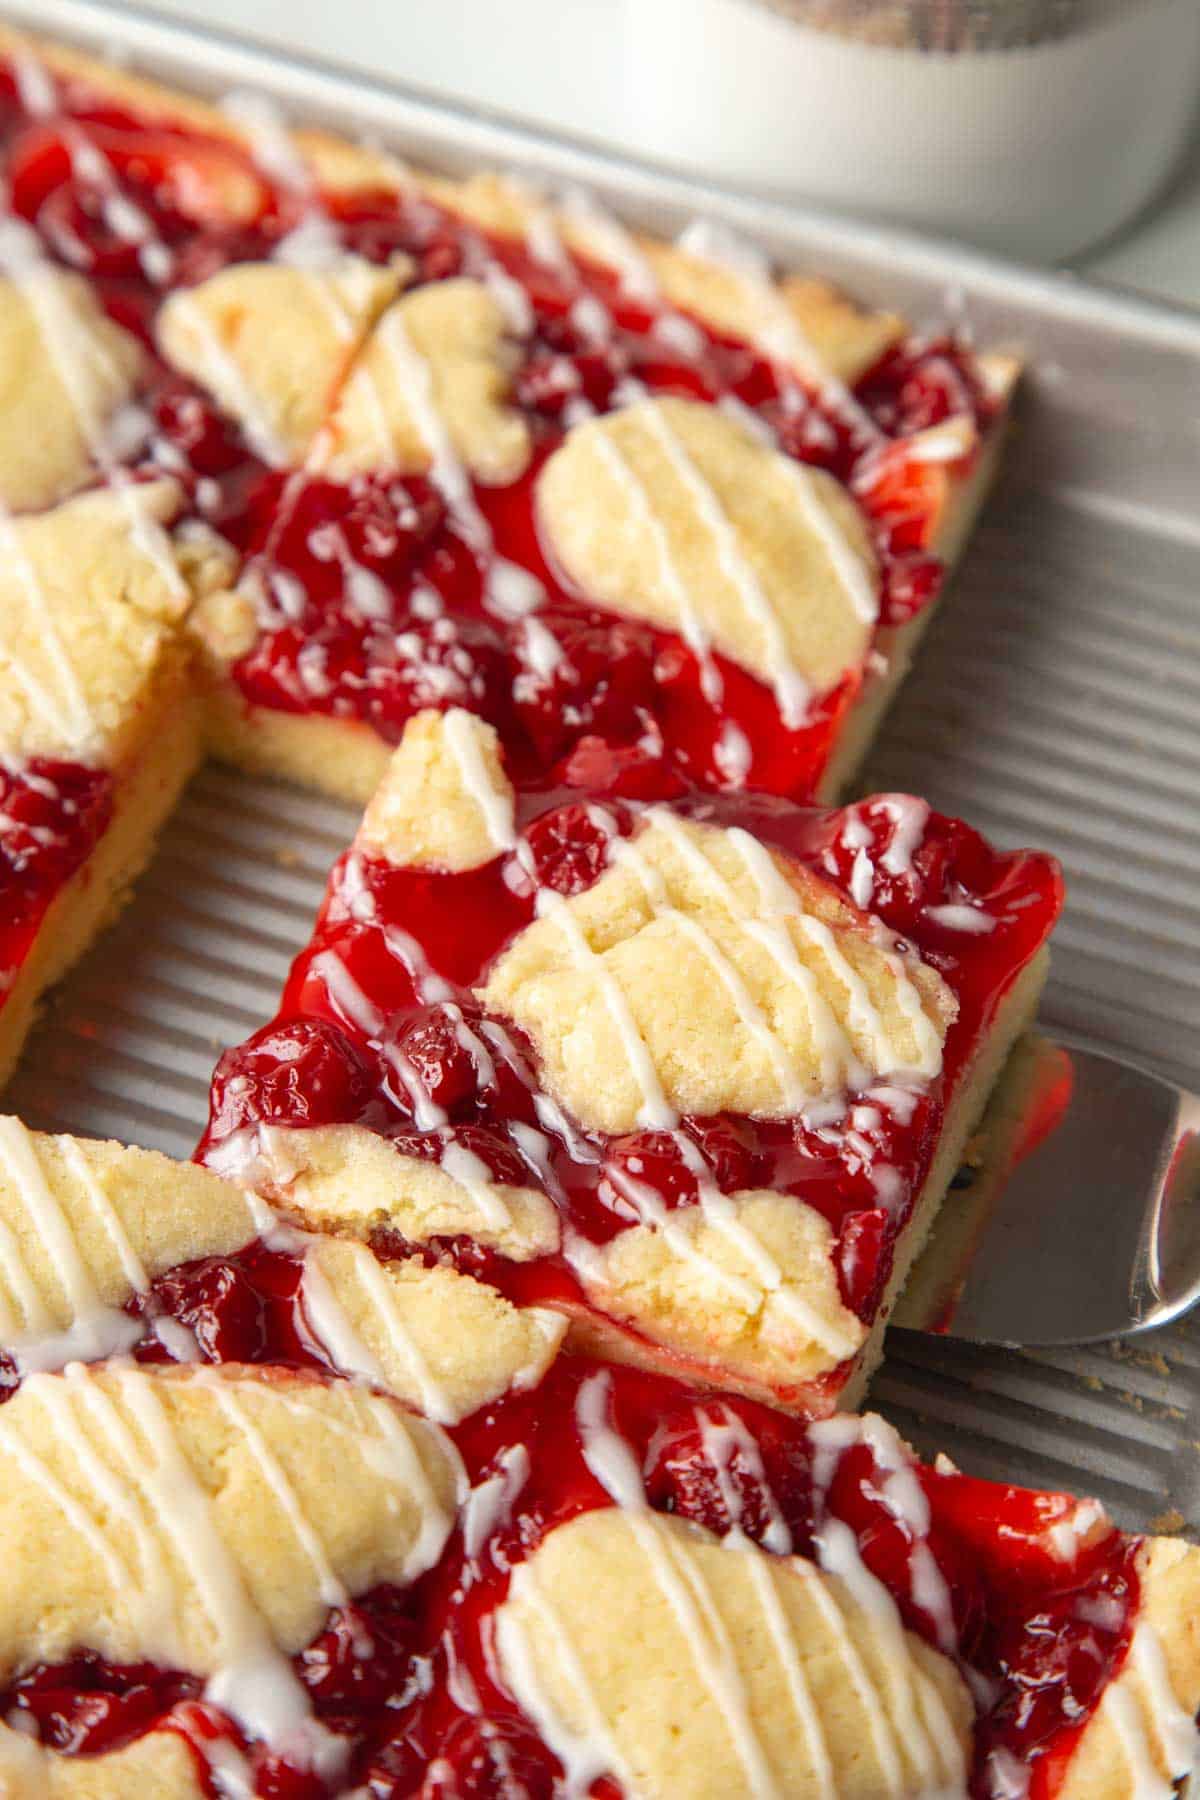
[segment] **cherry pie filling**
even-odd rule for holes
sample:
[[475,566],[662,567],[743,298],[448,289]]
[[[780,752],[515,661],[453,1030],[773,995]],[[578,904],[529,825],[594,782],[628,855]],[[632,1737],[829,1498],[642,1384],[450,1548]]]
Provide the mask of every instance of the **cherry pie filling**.
[[112,806],[112,777],[105,770],[49,759],[33,759],[16,769],[0,768],[0,1007],[4,1002],[55,897],[82,866],[108,824]]

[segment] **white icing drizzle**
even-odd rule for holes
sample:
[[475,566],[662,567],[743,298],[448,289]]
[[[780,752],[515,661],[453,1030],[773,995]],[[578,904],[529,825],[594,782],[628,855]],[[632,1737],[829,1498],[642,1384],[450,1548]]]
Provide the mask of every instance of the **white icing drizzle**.
[[776,1654],[786,1679],[789,1697],[812,1763],[816,1787],[812,1800],[838,1800],[835,1776],[819,1715],[784,1609],[767,1563],[751,1545],[746,1549],[747,1563],[758,1600],[768,1624]]
[[316,1578],[318,1591],[324,1604],[330,1607],[344,1605],[350,1596],[330,1563],[325,1547],[304,1511],[298,1496],[282,1465],[230,1383],[210,1369],[197,1369],[193,1379],[212,1393],[218,1405],[247,1445]]
[[487,1165],[480,1157],[461,1143],[449,1138],[443,1144],[441,1165],[446,1174],[464,1188],[478,1209],[484,1222],[496,1232],[512,1228],[513,1215],[502,1195],[502,1189],[494,1181]]
[[632,1526],[659,1588],[679,1624],[695,1666],[714,1703],[722,1715],[746,1779],[745,1792],[771,1800],[780,1794],[764,1747],[753,1724],[748,1700],[729,1633],[715,1606],[698,1562],[678,1552],[671,1535],[656,1527],[648,1514],[631,1514]]
[[799,373],[815,387],[820,398],[849,422],[861,437],[872,443],[884,442],[886,437],[846,386],[831,374],[772,279],[767,259],[726,226],[698,218],[685,228],[677,240],[680,248],[691,255],[722,268],[739,278],[759,309],[763,322],[752,340],[772,360]]
[[[700,922],[670,902],[664,878],[640,850],[635,839],[617,837],[612,843],[610,861],[615,866],[625,865],[634,872],[656,917],[667,919],[694,944],[713,969],[730,998],[744,1028],[764,1052],[771,1065],[783,1110],[787,1115],[799,1110],[807,1096],[783,1043],[760,1006],[753,997],[739,971]],[[746,919],[731,890],[726,890],[731,901],[730,912],[734,922],[746,929]],[[694,852],[692,844],[683,832],[671,833],[682,853]],[[664,829],[671,830],[665,822],[670,816],[665,809],[654,809],[650,817]],[[712,867],[698,851],[688,858],[689,863]]]
[[890,1712],[897,1724],[909,1763],[916,1771],[927,1792],[948,1777],[965,1793],[965,1771],[961,1747],[941,1695],[926,1675],[915,1665],[904,1643],[903,1630],[893,1597],[863,1562],[854,1531],[841,1520],[826,1517],[814,1540],[821,1569],[839,1575],[874,1629],[877,1646],[885,1668],[892,1701]]
[[[551,889],[539,886],[535,905],[538,917],[551,919],[559,927],[575,964],[597,983],[603,1000],[620,1038],[627,1062],[642,1095],[637,1114],[638,1123],[646,1128],[670,1130],[677,1124],[678,1115],[666,1098],[652,1057],[639,1030],[621,985],[598,953],[594,951],[567,901]],[[525,849],[523,841],[517,848]]]
[[1161,1638],[1153,1626],[1143,1621],[1135,1628],[1129,1654],[1129,1664],[1139,1680],[1144,1706],[1170,1777],[1175,1781],[1200,1771],[1200,1736],[1195,1719],[1178,1700],[1174,1690]]
[[[719,564],[747,616],[757,628],[766,647],[776,701],[785,724],[794,729],[803,722],[811,696],[809,686],[791,660],[780,619],[764,587],[743,552],[736,532],[717,494],[669,424],[661,406],[651,401],[637,415],[656,439],[674,475],[684,489],[695,512],[708,531],[716,547]],[[811,494],[805,508],[806,515],[821,510]],[[798,495],[808,492],[802,479],[797,488]]]
[[22,1374],[60,1366],[77,1358],[93,1360],[126,1352],[143,1334],[143,1322],[102,1301],[68,1219],[45,1178],[29,1133],[16,1117],[0,1117],[0,1173],[9,1181],[50,1261],[69,1314],[67,1327],[58,1329],[21,1257],[14,1234],[6,1227],[0,1228],[0,1270],[25,1311],[23,1329],[14,1331],[6,1346]]
[[511,1604],[502,1606],[495,1617],[495,1642],[509,1688],[521,1708],[562,1763],[566,1774],[566,1800],[583,1800],[599,1776],[614,1773],[626,1793],[637,1794],[637,1781],[621,1754],[576,1649],[554,1607],[552,1596],[539,1583],[535,1560],[522,1562],[513,1573],[509,1591],[511,1599],[528,1608],[552,1643],[555,1663],[566,1679],[585,1722],[582,1732],[569,1729],[543,1689],[532,1645]]
[[700,665],[702,691],[711,706],[718,707],[724,695],[724,682],[713,656],[711,640],[691,593],[677,566],[666,530],[644,485],[611,435],[600,429],[593,438],[594,447],[609,474],[623,492],[626,502],[650,535],[661,578],[671,595],[679,615],[681,634]]
[[480,748],[476,724],[472,716],[459,708],[444,715],[443,734],[457,765],[461,783],[482,816],[492,845],[497,854],[511,849],[515,841],[513,793],[509,785],[498,788],[490,773]]
[[995,927],[996,919],[974,905],[949,903],[926,908],[925,916],[929,921],[969,935],[980,935],[990,933]]
[[[124,1411],[137,1425],[137,1434],[87,1370],[76,1363],[61,1378],[34,1376],[27,1385],[47,1412],[57,1434],[74,1447],[82,1471],[107,1511],[116,1511],[131,1532],[140,1575],[124,1585],[125,1602],[139,1609],[139,1636],[150,1653],[167,1663],[182,1661],[174,1642],[177,1595],[164,1552],[168,1544],[214,1627],[220,1648],[220,1667],[206,1685],[211,1699],[252,1733],[301,1761],[320,1765],[328,1760],[327,1734],[312,1718],[308,1697],[285,1658],[274,1645],[217,1526],[210,1499],[199,1484],[176,1439],[152,1378],[131,1368],[113,1369]],[[102,1441],[117,1460],[121,1473],[115,1475],[92,1447]]]
[[1129,1800],[1171,1800],[1176,1792],[1175,1781],[1168,1775],[1164,1775],[1155,1757],[1142,1709],[1128,1687],[1119,1680],[1110,1684],[1100,1703],[1118,1739],[1129,1779]]
[[353,1326],[320,1264],[317,1239],[306,1247],[299,1297],[305,1324],[316,1349],[342,1374],[358,1377],[374,1385],[386,1387],[386,1377],[376,1357]]
[[856,616],[865,624],[872,625],[877,621],[879,609],[879,592],[868,567],[854,549],[819,497],[816,480],[811,469],[791,458],[786,458],[785,464],[801,510],[811,530],[821,543]]
[[893,836],[879,864],[889,873],[899,876],[911,873],[913,868],[913,856],[921,844],[930,813],[929,803],[912,796],[896,794],[877,798],[875,802],[893,821]]
[[[412,342],[397,306],[388,308],[376,328],[376,340],[386,351],[406,407],[430,457],[430,477],[467,542],[483,554],[491,550],[491,532],[474,498],[468,472],[456,453],[446,424],[437,407],[431,369]],[[377,409],[381,451],[387,457],[393,448],[381,400]]]
[[[891,1711],[909,1764],[922,1782],[922,1794],[955,1796],[965,1792],[965,1771],[961,1748],[940,1692],[908,1656],[900,1616],[893,1597],[863,1561],[853,1529],[826,1511],[826,1498],[842,1453],[862,1441],[869,1444],[886,1477],[877,1492],[888,1509],[919,1542],[928,1531],[928,1502],[915,1477],[910,1458],[894,1429],[877,1416],[839,1415],[809,1426],[817,1530],[813,1536],[819,1568],[838,1575],[875,1629],[876,1642],[892,1698],[891,1709],[878,1709],[881,1723]],[[936,1607],[949,1609],[949,1596],[934,1594]],[[939,1636],[953,1637],[952,1614],[949,1629],[939,1620]],[[914,1584],[927,1580],[928,1570],[921,1563]]]
[[571,187],[563,194],[562,205],[563,216],[586,233],[602,259],[616,271],[622,291],[631,299],[651,305],[659,299],[659,283],[650,264],[631,235],[612,214],[598,204],[593,195],[578,187]]
[[82,754],[89,746],[95,729],[87,700],[62,633],[40,583],[32,561],[26,553],[7,509],[0,506],[0,549],[8,566],[16,571],[30,611],[38,621],[40,639],[53,665],[55,686],[48,685],[22,662],[12,662],[9,672],[23,692],[28,705],[67,741],[79,745]]
[[581,1382],[576,1398],[575,1418],[585,1462],[589,1470],[614,1503],[628,1512],[643,1511],[647,1505],[642,1474],[627,1442],[612,1426],[609,1419],[609,1407],[612,1379],[609,1371],[601,1370]]
[[[143,492],[113,455],[103,424],[86,398],[88,390],[84,375],[89,365],[113,376],[112,359],[100,340],[74,312],[57,284],[58,269],[44,253],[36,231],[6,210],[0,213],[0,272],[13,281],[29,305],[71,405],[84,442],[110,488],[117,492],[128,513],[132,539],[157,569],[169,592],[177,598],[186,594],[186,585],[174,558],[165,529],[146,510]],[[86,149],[92,178],[104,186],[112,197],[122,198],[116,176],[106,158],[81,133],[79,127],[68,121],[65,134],[74,161]],[[148,234],[149,222],[126,200],[125,206]],[[121,222],[109,217],[110,228]]]
[[[505,1447],[499,1456],[497,1472],[470,1490],[461,1510],[460,1519],[466,1553],[471,1562],[477,1561],[484,1547],[502,1523],[510,1517],[512,1509],[530,1474],[531,1460],[527,1446],[519,1443]],[[466,1669],[461,1672],[470,1679]],[[474,1710],[478,1710],[477,1695]]]
[[[853,1047],[814,976],[799,957],[786,922],[800,911],[798,899],[764,845],[739,827],[727,832],[728,841],[736,848],[756,884],[761,911],[750,910],[698,843],[684,830],[678,817],[665,807],[653,807],[647,815],[651,824],[664,832],[687,867],[719,897],[736,927],[767,952],[780,979],[797,988],[804,1000],[820,1063],[822,1092],[838,1091],[848,1080],[858,1086],[859,1070]],[[815,1096],[796,1092],[787,1110],[796,1112]]]
[[765,1548],[776,1554],[789,1555],[792,1549],[791,1534],[767,1479],[758,1443],[743,1420],[728,1406],[720,1405],[717,1418],[703,1407],[697,1407],[697,1417],[704,1454],[716,1473],[721,1498],[731,1522],[725,1541],[733,1543],[749,1542],[741,1524],[743,1509],[741,1496],[730,1475],[730,1465],[735,1454],[741,1457],[767,1516],[767,1525],[760,1540]]

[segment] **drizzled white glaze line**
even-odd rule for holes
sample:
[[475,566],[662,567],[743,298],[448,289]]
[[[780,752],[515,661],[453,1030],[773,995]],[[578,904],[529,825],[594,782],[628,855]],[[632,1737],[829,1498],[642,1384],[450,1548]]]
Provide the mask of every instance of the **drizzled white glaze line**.
[[[477,1562],[488,1541],[511,1515],[512,1506],[528,1480],[531,1468],[531,1458],[526,1444],[518,1443],[506,1447],[498,1457],[498,1472],[470,1490],[461,1510],[460,1517],[465,1551],[470,1561]],[[455,1661],[447,1685],[469,1684],[471,1703],[463,1710],[480,1711],[478,1694],[468,1670]]]
[[566,1800],[582,1800],[600,1776],[613,1773],[626,1793],[637,1794],[637,1781],[619,1749],[571,1637],[554,1608],[552,1597],[538,1583],[535,1563],[526,1560],[513,1572],[509,1598],[528,1608],[553,1645],[555,1663],[567,1681],[585,1723],[583,1732],[570,1731],[543,1689],[531,1643],[511,1604],[501,1607],[495,1618],[495,1641],[508,1686],[522,1711],[532,1720],[542,1739],[562,1761],[566,1775]]
[[751,339],[769,358],[799,372],[815,386],[821,398],[856,427],[862,436],[874,442],[885,441],[885,435],[848,389],[826,366],[772,279],[766,259],[727,228],[704,220],[696,220],[681,233],[677,242],[686,253],[707,261],[737,277],[750,297],[759,307],[765,321]]
[[780,619],[767,593],[742,550],[736,532],[718,496],[667,421],[661,406],[653,402],[638,410],[638,420],[647,426],[715,545],[721,570],[737,595],[745,615],[756,626],[765,645],[772,686],[783,722],[794,729],[803,722],[811,697],[809,685],[792,662]]
[[246,1442],[296,1541],[312,1568],[322,1602],[329,1607],[343,1605],[350,1596],[332,1567],[325,1546],[304,1511],[294,1487],[279,1460],[239,1399],[230,1383],[207,1369],[198,1369],[192,1379],[214,1395],[220,1408]]
[[747,1781],[747,1792],[766,1800],[777,1800],[779,1791],[764,1747],[751,1718],[748,1699],[728,1630],[718,1611],[698,1563],[678,1552],[669,1534],[655,1528],[648,1514],[633,1514],[631,1524],[651,1568],[654,1579],[679,1624],[695,1666],[716,1707],[722,1715]]
[[348,1376],[356,1376],[375,1385],[386,1386],[386,1379],[379,1363],[353,1326],[314,1254],[316,1245],[306,1247],[299,1297],[304,1322],[317,1350],[327,1358],[338,1371]]
[[620,983],[593,949],[564,897],[543,886],[538,886],[535,906],[538,917],[551,919],[559,928],[576,965],[595,980],[620,1038],[627,1062],[642,1096],[637,1115],[638,1124],[648,1128],[670,1130],[678,1123],[678,1115],[665,1096],[650,1052],[642,1037]]
[[372,1305],[374,1315],[386,1332],[389,1342],[397,1356],[407,1367],[420,1398],[422,1411],[439,1423],[453,1422],[454,1410],[448,1395],[437,1379],[405,1323],[395,1294],[384,1269],[375,1255],[368,1250],[366,1254],[356,1258],[355,1272]]
[[1142,1710],[1132,1693],[1118,1680],[1108,1687],[1100,1703],[1118,1739],[1130,1781],[1129,1800],[1171,1800],[1176,1792],[1175,1780],[1163,1774],[1157,1763]]
[[812,1763],[812,1772],[817,1785],[813,1800],[838,1800],[834,1771],[818,1713],[781,1600],[762,1552],[748,1543],[745,1552],[757,1598],[767,1621],[777,1657],[785,1675],[791,1704]]
[[965,1782],[962,1750],[940,1694],[928,1677],[913,1663],[906,1650],[899,1613],[888,1589],[870,1572],[862,1558],[854,1532],[842,1520],[827,1518],[816,1532],[815,1541],[820,1568],[840,1576],[859,1607],[872,1622],[892,1697],[892,1709],[910,1763],[927,1788],[941,1780]]
[[442,1148],[441,1165],[445,1173],[465,1189],[477,1207],[485,1223],[496,1231],[512,1227],[514,1217],[486,1163],[466,1146],[451,1139]]
[[54,1139],[80,1191],[84,1194],[117,1253],[125,1279],[134,1293],[145,1293],[151,1285],[148,1273],[133,1247],[115,1208],[104,1191],[90,1163],[73,1137],[63,1135]]
[[58,686],[57,694],[20,662],[12,662],[9,672],[24,694],[27,704],[67,741],[85,748],[94,728],[85,693],[32,562],[23,547],[9,511],[0,502],[0,550],[7,565],[16,572],[30,610],[39,623],[40,637],[52,662]]
[[[728,835],[756,883],[765,912],[791,980],[803,993],[821,1062],[823,1082],[827,1090],[863,1086],[871,1072],[860,1062],[851,1040],[821,990],[811,970],[803,963],[791,942],[787,921],[795,921],[803,932],[807,917],[796,893],[765,845],[741,827],[730,828]],[[857,1014],[853,989],[850,1010],[855,1020],[878,1043],[882,1033],[882,1020],[859,982]],[[830,933],[827,943],[819,943],[834,973],[841,974],[836,964],[845,960],[829,956],[829,948],[837,949]]]
[[[112,359],[83,322],[74,315],[55,283],[56,268],[45,255],[35,232],[7,210],[7,199],[0,214],[0,273],[11,279],[28,302],[41,337],[56,368],[84,440],[107,484],[118,494],[129,515],[132,539],[157,569],[169,592],[178,599],[186,594],[186,583],[174,559],[169,539],[162,525],[147,513],[141,488],[111,454],[101,422],[83,398],[79,376],[89,363],[111,373]],[[107,179],[116,186],[110,164],[96,152]]]
[[[794,920],[801,933],[822,952],[833,976],[847,989],[848,1012],[860,1035],[872,1044],[874,1072],[884,1075],[906,1072],[929,1078],[940,1072],[942,1056],[941,1041],[933,1021],[927,1016],[919,993],[901,957],[887,952],[887,961],[894,978],[897,1002],[910,1024],[917,1042],[916,1066],[901,1063],[899,1052],[889,1035],[863,981],[844,956],[830,927],[802,909],[797,895],[762,844],[740,828],[732,828],[730,835],[738,844],[749,865],[762,880],[764,894],[770,893],[772,910]],[[870,1071],[861,1070],[848,1077],[849,1085],[862,1086],[870,1078]]]
[[[59,1365],[77,1355],[89,1359],[112,1355],[130,1348],[142,1334],[142,1323],[101,1300],[91,1273],[83,1257],[70,1222],[53,1193],[39,1163],[30,1133],[17,1118],[0,1117],[0,1170],[18,1196],[36,1236],[46,1252],[66,1306],[69,1321],[61,1331],[53,1326],[48,1307],[40,1300],[25,1329],[7,1345],[22,1373]],[[14,1236],[6,1230],[0,1238],[0,1266],[25,1307],[34,1285],[23,1265]]]
[[84,1506],[69,1492],[17,1432],[0,1417],[0,1455],[8,1455],[25,1478],[37,1485],[91,1550],[106,1572],[114,1592],[128,1593],[135,1605],[141,1591],[135,1575],[127,1566],[115,1545]]
[[646,1510],[647,1503],[642,1475],[627,1441],[611,1426],[609,1411],[612,1378],[609,1370],[602,1370],[584,1379],[578,1390],[575,1405],[575,1418],[585,1462],[589,1470],[615,1504],[627,1512]]
[[482,817],[491,845],[497,854],[511,849],[515,841],[514,806],[511,788],[499,789],[492,778],[480,748],[474,718],[461,709],[454,709],[444,716],[443,733],[457,765],[460,781]]
[[835,1641],[840,1659],[867,1720],[877,1764],[890,1800],[904,1800],[904,1771],[899,1749],[889,1728],[886,1708],[869,1672],[854,1643],[844,1616],[831,1587],[822,1581],[816,1568],[803,1557],[795,1557],[791,1566],[809,1586],[810,1593]]
[[879,614],[879,593],[868,569],[819,498],[813,471],[793,458],[785,458],[784,462],[800,508],[810,529],[820,542],[856,616],[865,624],[874,625]]
[[759,1541],[774,1554],[789,1555],[792,1549],[792,1536],[767,1478],[758,1443],[742,1419],[726,1405],[719,1406],[720,1418],[715,1420],[702,1405],[697,1405],[696,1414],[704,1453],[716,1473],[722,1500],[731,1521],[727,1541],[748,1542],[741,1525],[742,1509],[741,1497],[730,1476],[730,1464],[735,1453],[740,1455],[769,1520]]
[[115,1405],[82,1368],[67,1370],[67,1385],[76,1387],[100,1435],[125,1465],[132,1492],[140,1495],[149,1517],[142,1537],[171,1544],[218,1636],[221,1666],[206,1685],[216,1704],[268,1743],[296,1742],[314,1727],[308,1697],[285,1658],[273,1644],[229,1548],[221,1536],[211,1503],[182,1451],[150,1377],[130,1369],[115,1372],[122,1404],[137,1425],[144,1447],[140,1447]]
[[562,200],[563,216],[583,230],[592,238],[602,259],[616,270],[621,288],[629,298],[648,304],[656,302],[660,296],[659,284],[653,269],[631,235],[611,213],[599,206],[592,195],[577,186],[565,191]]
[[[393,1406],[383,1399],[375,1399],[371,1405],[371,1413],[380,1435],[378,1444],[368,1446],[368,1454],[388,1477],[413,1493],[419,1510],[420,1527],[403,1572],[404,1581],[412,1580],[430,1568],[440,1555],[449,1534],[451,1523],[424,1467],[413,1441],[402,1425]],[[454,1507],[461,1506],[470,1490],[465,1469],[450,1439],[443,1439],[441,1455],[453,1458],[455,1477]],[[351,1441],[361,1444],[361,1439],[351,1432]]]
[[[664,878],[639,849],[635,840],[619,837],[613,840],[610,865],[625,865],[633,871],[656,918],[668,920],[694,944],[726,990],[744,1028],[764,1052],[770,1064],[779,1092],[780,1103],[788,1114],[798,1111],[808,1096],[788,1056],[785,1045],[750,992],[740,972],[701,923],[671,903]],[[744,921],[734,912],[733,923],[744,926]]]
[[[723,901],[733,923],[769,954],[780,977],[797,988],[803,997],[820,1063],[823,1092],[842,1087],[845,1070],[856,1071],[857,1061],[852,1045],[809,968],[801,961],[784,920],[794,913],[799,902],[764,845],[741,828],[732,828],[727,835],[756,884],[765,918],[749,910],[713,862],[691,838],[669,808],[655,806],[647,816],[653,825],[663,830],[686,865]],[[790,904],[780,904],[790,895]]]
[[[481,553],[491,549],[491,532],[475,501],[467,471],[455,451],[448,428],[437,407],[431,368],[414,346],[396,306],[385,312],[376,329],[376,339],[386,352],[405,405],[431,458],[430,477],[467,541]],[[392,444],[384,422],[381,449],[390,455]]]
[[654,507],[648,491],[619,447],[605,431],[597,430],[592,441],[601,461],[639,521],[650,535],[661,578],[672,597],[680,617],[681,634],[700,664],[702,693],[711,706],[719,705],[724,695],[724,682],[713,656],[710,636],[676,563],[667,532]]
[[1178,1700],[1174,1690],[1161,1638],[1152,1626],[1144,1622],[1135,1627],[1129,1657],[1130,1665],[1138,1676],[1153,1730],[1171,1777],[1175,1780],[1200,1771],[1200,1736],[1195,1719]]

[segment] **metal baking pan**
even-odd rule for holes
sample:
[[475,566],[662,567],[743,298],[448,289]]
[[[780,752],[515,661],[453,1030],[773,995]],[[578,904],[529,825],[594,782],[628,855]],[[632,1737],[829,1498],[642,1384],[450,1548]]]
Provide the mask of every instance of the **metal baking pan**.
[[[293,118],[375,137],[409,158],[460,171],[481,164],[519,168],[547,182],[584,182],[627,219],[668,234],[702,213],[759,242],[784,265],[809,266],[920,322],[950,318],[985,342],[1020,346],[1030,362],[1008,464],[959,576],[871,759],[865,785],[915,790],[1009,845],[1031,842],[1058,852],[1071,884],[1042,1019],[1200,1085],[1200,317],[900,233],[851,224],[699,185],[362,77],[339,75],[129,9],[72,0],[0,6],[14,20],[211,96],[249,87],[273,96]],[[307,936],[329,865],[354,830],[354,814],[333,803],[209,765],[196,779],[126,912],[54,998],[4,1101],[40,1127],[119,1136],[187,1156],[203,1119],[215,1054],[270,1016],[291,957]],[[1147,1340],[1066,1354],[981,1352],[895,1332],[870,1396],[924,1452],[942,1448],[977,1474],[1097,1492],[1124,1526],[1200,1526],[1200,1328],[1187,1322]]]

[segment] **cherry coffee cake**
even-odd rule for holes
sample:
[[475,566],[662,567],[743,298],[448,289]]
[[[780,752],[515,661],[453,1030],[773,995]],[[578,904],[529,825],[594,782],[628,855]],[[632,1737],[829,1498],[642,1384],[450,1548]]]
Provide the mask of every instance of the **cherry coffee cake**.
[[989,481],[1016,365],[855,305],[818,278],[775,275],[748,247],[696,227],[672,244],[630,233],[581,192],[548,196],[509,178],[443,179],[325,134],[289,131],[250,98],[216,108],[0,29],[0,1079],[17,1057],[38,1001],[119,904],[186,780],[206,751],[367,806],[272,1022],[220,1060],[198,1162],[0,1125],[0,1800],[620,1800],[1168,1800],[1198,1764],[1200,1552],[1118,1532],[1095,1502],[990,1485],[915,1457],[881,1417],[852,1415],[897,1295],[1011,1044],[1035,1008],[1062,886],[1050,858],[995,851],[966,825],[898,793],[836,805],[903,674]]
[[412,718],[352,846],[335,867],[312,941],[293,966],[278,1018],[220,1061],[202,1158],[333,1230],[348,1228],[479,1274],[512,1298],[566,1310],[574,1345],[819,1414],[855,1400],[882,1347],[882,1326],[1009,1048],[1035,1007],[1061,891],[1057,866],[1034,852],[1000,857],[967,827],[906,796],[885,795],[833,811],[749,793],[699,794],[655,765],[632,774],[601,757],[588,784],[513,781],[495,728],[457,708]]

